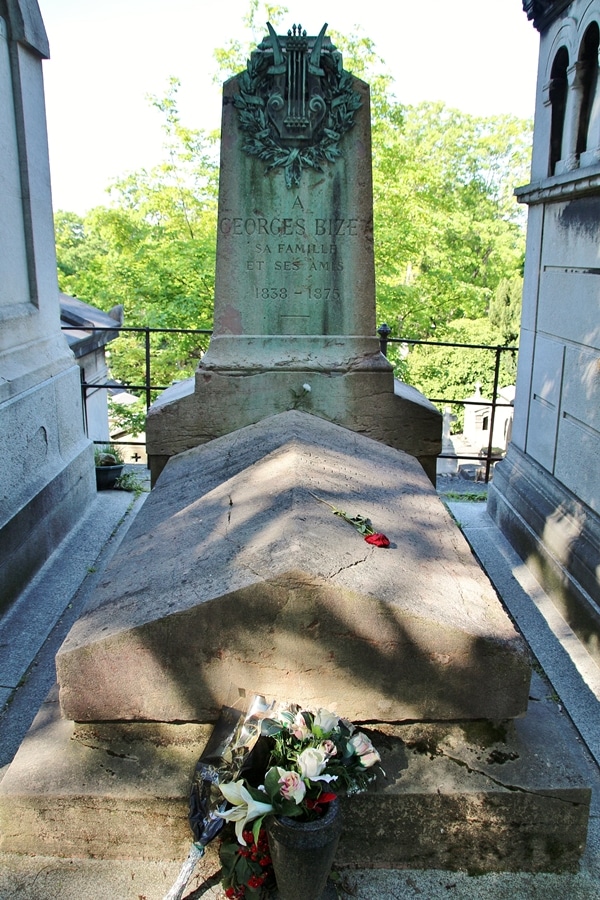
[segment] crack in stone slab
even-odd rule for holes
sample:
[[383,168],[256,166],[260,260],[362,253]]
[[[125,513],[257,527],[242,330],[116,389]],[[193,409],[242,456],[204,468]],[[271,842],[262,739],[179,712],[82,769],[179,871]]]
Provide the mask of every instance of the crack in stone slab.
[[342,572],[355,567],[364,563],[365,563],[370,554],[368,552],[363,558],[355,560],[347,565],[342,566],[335,571],[326,576],[329,581],[334,578]]
[[119,753],[109,749],[109,748],[90,743],[74,737],[70,739],[73,740],[78,744],[89,749],[105,753],[110,757],[128,760],[135,762],[139,761],[138,757],[132,756],[125,753]]
[[506,790],[531,795],[538,797],[544,797],[557,800],[568,805],[580,806],[579,802],[563,798],[554,793],[536,790],[528,790],[521,786],[509,784],[495,778],[488,772],[473,767],[463,760],[453,756],[438,748],[438,753],[445,758],[466,769],[471,774],[482,776],[492,783]]

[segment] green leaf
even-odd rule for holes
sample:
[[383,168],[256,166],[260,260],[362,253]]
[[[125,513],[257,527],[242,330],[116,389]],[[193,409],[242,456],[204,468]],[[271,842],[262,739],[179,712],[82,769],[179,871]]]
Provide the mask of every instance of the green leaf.
[[264,816],[257,818],[253,823],[252,832],[255,844],[257,844],[259,839],[259,834],[261,829],[263,825]]
[[279,774],[274,766],[273,768],[269,769],[265,776],[264,787],[271,803],[273,805],[276,798],[280,797]]
[[272,737],[281,733],[282,731],[286,730],[282,724],[282,723],[272,719],[264,718],[261,723],[261,734],[265,736]]
[[257,801],[264,803],[267,798],[264,792],[261,790],[245,783],[245,786],[252,798]]

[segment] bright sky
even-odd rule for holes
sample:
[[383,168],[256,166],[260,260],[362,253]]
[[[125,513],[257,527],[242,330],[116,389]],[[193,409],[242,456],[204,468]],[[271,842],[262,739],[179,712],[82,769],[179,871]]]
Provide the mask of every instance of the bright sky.
[[[54,208],[80,212],[109,201],[105,190],[111,180],[161,160],[161,114],[150,106],[146,95],[164,96],[170,76],[181,79],[180,110],[186,126],[213,129],[220,124],[220,89],[211,82],[216,68],[212,50],[244,35],[242,20],[248,9],[248,0],[38,0],[50,42],[51,58],[44,66]],[[333,30],[345,33],[357,26],[372,39],[395,79],[395,96],[405,104],[435,99],[476,115],[509,113],[525,118],[533,116],[539,36],[523,12],[521,0],[301,0],[287,0],[283,31],[299,21],[309,34],[317,34],[326,20]]]

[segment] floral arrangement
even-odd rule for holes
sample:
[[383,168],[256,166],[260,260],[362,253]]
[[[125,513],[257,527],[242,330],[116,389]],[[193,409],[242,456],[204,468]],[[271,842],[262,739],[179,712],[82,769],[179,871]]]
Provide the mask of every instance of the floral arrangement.
[[375,777],[373,767],[381,758],[366,734],[358,731],[352,723],[323,708],[313,712],[294,705],[286,705],[279,710],[275,717],[263,719],[260,737],[239,779],[218,786],[231,807],[217,815],[235,826],[235,840],[231,833],[222,843],[220,852],[226,896],[232,898],[259,897],[273,877],[263,823],[267,815],[279,815],[306,820],[319,818],[340,789],[348,793],[355,793],[365,789]]

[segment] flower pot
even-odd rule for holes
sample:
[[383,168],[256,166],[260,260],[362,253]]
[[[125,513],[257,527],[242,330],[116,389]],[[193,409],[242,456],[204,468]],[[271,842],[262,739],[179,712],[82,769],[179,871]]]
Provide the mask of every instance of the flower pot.
[[96,474],[96,484],[98,490],[113,488],[116,481],[120,476],[124,467],[122,463],[118,465],[106,466],[96,466],[95,470]]
[[319,819],[303,822],[293,818],[272,816],[264,820],[276,879],[279,900],[322,900],[337,847],[342,827],[339,799],[329,803],[327,812]]

